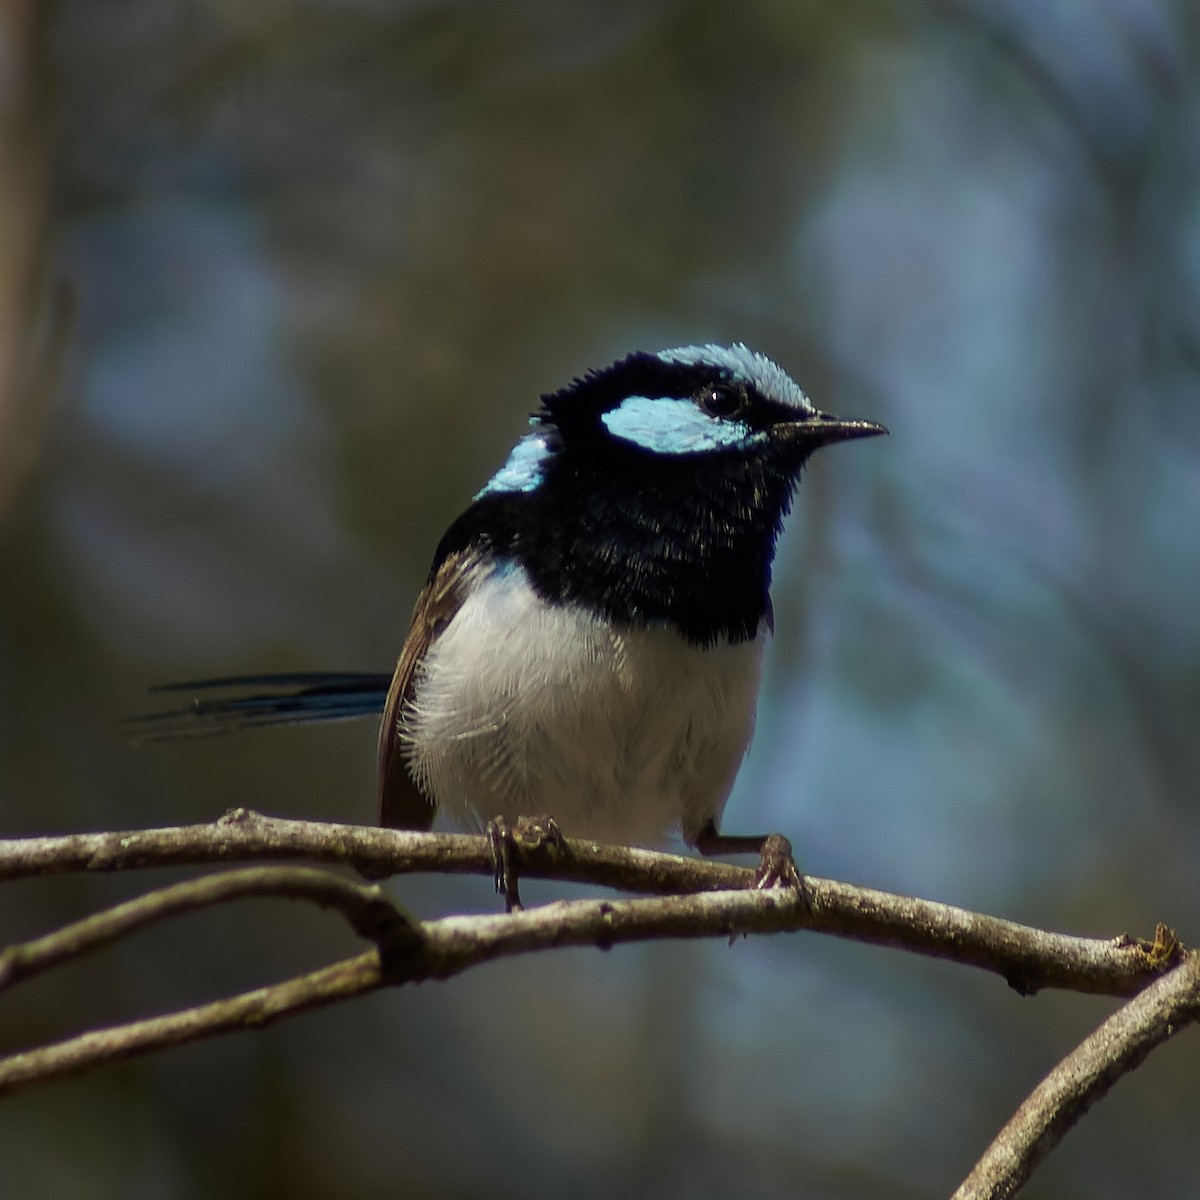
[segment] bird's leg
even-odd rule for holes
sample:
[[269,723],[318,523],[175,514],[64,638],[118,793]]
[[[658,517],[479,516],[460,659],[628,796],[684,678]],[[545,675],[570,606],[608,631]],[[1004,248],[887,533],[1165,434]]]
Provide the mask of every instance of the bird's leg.
[[554,818],[548,815],[534,816],[519,816],[512,824],[501,814],[489,821],[485,830],[492,854],[495,891],[505,897],[506,912],[520,911],[523,907],[519,894],[518,875],[514,861],[514,850],[524,854],[550,848],[555,852],[565,849],[565,839]]
[[761,889],[773,887],[788,887],[803,890],[803,880],[794,860],[790,841],[781,834],[734,836],[719,834],[711,820],[700,832],[692,843],[697,851],[705,857],[717,855],[758,853],[759,861],[755,876],[755,887]]
[[512,830],[506,817],[500,815],[488,821],[485,830],[492,856],[494,886],[497,893],[504,896],[506,912],[520,911],[523,907],[520,901],[517,874],[512,860],[514,845]]

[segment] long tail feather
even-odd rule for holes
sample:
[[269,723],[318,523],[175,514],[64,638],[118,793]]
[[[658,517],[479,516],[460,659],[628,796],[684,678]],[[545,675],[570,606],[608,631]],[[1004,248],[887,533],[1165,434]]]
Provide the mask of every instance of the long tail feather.
[[185,682],[155,687],[154,692],[204,692],[221,689],[235,692],[227,696],[194,696],[186,706],[129,718],[124,723],[131,728],[135,743],[214,735],[262,727],[348,720],[383,712],[391,676],[383,674],[316,672],[289,674],[272,674]]

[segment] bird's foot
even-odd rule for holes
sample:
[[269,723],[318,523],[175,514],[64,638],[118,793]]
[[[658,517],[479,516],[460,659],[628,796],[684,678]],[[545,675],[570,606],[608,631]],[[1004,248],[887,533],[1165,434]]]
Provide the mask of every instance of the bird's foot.
[[761,845],[759,864],[755,870],[755,889],[780,888],[790,888],[800,891],[804,891],[804,881],[795,863],[790,840],[779,834],[771,834],[764,838]]
[[700,831],[693,844],[703,856],[752,853],[759,853],[759,862],[755,874],[754,888],[760,889],[783,887],[804,891],[803,878],[794,861],[791,842],[781,834],[743,836],[719,834],[711,822]]
[[494,886],[496,893],[504,896],[506,912],[520,911],[523,907],[520,900],[517,875],[513,861],[514,840],[512,830],[507,817],[498,816],[487,822],[485,830],[492,858]]
[[485,830],[492,854],[494,885],[497,893],[505,897],[506,912],[521,911],[523,907],[519,894],[518,874],[514,860],[515,852],[526,855],[547,849],[555,853],[565,850],[565,839],[557,823],[551,815],[520,816],[510,823],[507,817],[498,816],[488,822]]
[[[810,904],[805,882],[794,861],[790,840],[780,834],[753,836],[732,836],[719,834],[711,821],[699,834],[693,843],[699,852],[705,856],[738,853],[759,853],[759,862],[754,873],[753,888],[759,890],[779,888],[793,890],[805,905]],[[743,934],[733,933],[728,940],[732,947]]]
[[566,839],[553,816],[544,814],[536,816],[518,816],[512,830],[513,841],[525,852],[534,852],[546,850],[566,851]]

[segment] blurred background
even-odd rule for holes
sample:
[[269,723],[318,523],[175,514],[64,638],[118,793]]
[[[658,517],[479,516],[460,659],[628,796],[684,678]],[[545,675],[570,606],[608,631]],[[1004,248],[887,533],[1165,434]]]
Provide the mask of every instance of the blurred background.
[[[807,472],[776,568],[777,626],[755,744],[725,818],[729,831],[785,830],[804,869],[1077,933],[1150,933],[1159,919],[1200,940],[1200,11],[1186,0],[752,0],[302,1],[13,1],[0,10],[0,826],[6,836],[205,821],[236,804],[303,818],[372,819],[373,723],[131,749],[118,721],[156,707],[149,686],[208,675],[311,669],[390,670],[439,533],[506,455],[539,393],[633,348],[741,338],[780,361],[824,409],[887,423],[892,438],[822,453]],[[1041,1075],[1115,1007],[1109,1000],[1053,993],[1023,1000],[991,976],[859,945],[800,936],[554,954],[515,961],[11,1097],[0,1108],[0,1195],[58,1198],[707,1196],[882,1198],[947,1194]],[[15,991],[0,1006],[4,1050],[267,982],[358,949],[337,919],[299,907],[261,904],[190,918]],[[1041,1168],[1029,1197],[1179,1197],[1194,1187],[1200,1039],[1190,1030],[1117,1087]],[[162,874],[7,884],[0,936],[29,936],[174,876]],[[406,879],[390,886],[417,913],[496,910],[487,879]],[[562,886],[529,887],[531,901],[575,893]]]

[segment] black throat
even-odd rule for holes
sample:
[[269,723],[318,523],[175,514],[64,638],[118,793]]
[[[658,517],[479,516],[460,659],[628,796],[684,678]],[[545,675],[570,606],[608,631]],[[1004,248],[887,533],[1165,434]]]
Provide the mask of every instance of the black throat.
[[577,464],[552,464],[538,489],[528,493],[483,495],[450,528],[438,549],[438,559],[469,546],[515,559],[523,566],[539,596],[552,603],[577,603],[610,620],[631,625],[671,624],[693,644],[710,645],[723,638],[735,642],[752,639],[771,612],[769,593],[775,541],[795,488],[795,477],[761,461],[732,458],[726,460],[688,459],[634,463],[614,477],[611,462],[599,477]]

